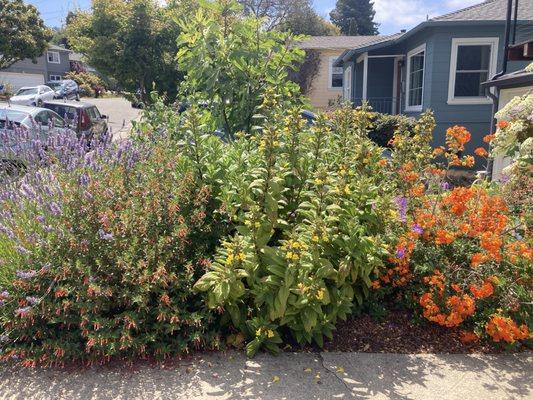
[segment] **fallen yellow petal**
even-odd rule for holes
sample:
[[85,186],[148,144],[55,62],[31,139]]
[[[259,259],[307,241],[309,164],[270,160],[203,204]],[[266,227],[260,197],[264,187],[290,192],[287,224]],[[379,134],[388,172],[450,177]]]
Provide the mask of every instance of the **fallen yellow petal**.
[[338,373],[344,373],[345,371],[346,370],[342,367],[338,367],[337,370]]
[[313,370],[310,368],[305,368],[304,371],[305,372],[309,373],[310,372]]
[[280,377],[276,375],[274,376],[272,381],[275,382],[276,382],[280,381]]

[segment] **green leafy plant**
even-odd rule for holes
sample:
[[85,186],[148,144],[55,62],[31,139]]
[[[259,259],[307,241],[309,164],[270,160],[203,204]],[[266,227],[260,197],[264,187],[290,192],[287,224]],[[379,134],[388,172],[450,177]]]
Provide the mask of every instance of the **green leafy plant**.
[[234,160],[221,190],[222,207],[235,226],[235,232],[217,252],[209,271],[195,284],[196,290],[207,291],[209,307],[225,307],[233,325],[250,338],[246,351],[252,356],[260,347],[276,353],[288,332],[297,342],[323,344],[323,336],[330,337],[338,319],[344,319],[351,311],[354,301],[362,303],[371,284],[370,277],[382,264],[382,258],[386,253],[383,237],[391,199],[379,184],[381,151],[366,136],[373,114],[365,108],[354,111],[342,108],[329,121],[322,115],[311,128],[300,118],[298,107],[286,112],[272,106],[276,101],[275,96],[267,96],[263,105],[264,123],[259,136],[238,139],[231,156]]

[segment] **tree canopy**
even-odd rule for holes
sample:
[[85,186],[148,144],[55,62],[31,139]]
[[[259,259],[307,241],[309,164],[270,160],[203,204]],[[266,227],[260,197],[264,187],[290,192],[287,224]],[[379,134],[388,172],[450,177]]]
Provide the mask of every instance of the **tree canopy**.
[[52,36],[52,32],[46,28],[37,10],[34,6],[25,4],[22,0],[0,0],[0,69],[6,68],[18,61],[28,58],[33,60],[42,55],[47,48],[48,43]]
[[330,14],[331,21],[340,28],[341,32],[346,35],[373,35],[378,34],[378,24],[374,22],[375,13],[374,4],[371,0],[337,0],[336,7]]
[[114,78],[123,89],[133,92],[140,90],[143,95],[151,91],[153,85],[160,94],[165,94],[172,100],[175,96],[182,76],[179,72],[174,58],[178,49],[176,40],[179,35],[179,28],[175,18],[179,2],[174,1],[165,6],[154,0],[93,0],[91,10],[77,12],[72,18],[66,29],[70,46],[75,50],[85,55],[88,63],[102,73]]

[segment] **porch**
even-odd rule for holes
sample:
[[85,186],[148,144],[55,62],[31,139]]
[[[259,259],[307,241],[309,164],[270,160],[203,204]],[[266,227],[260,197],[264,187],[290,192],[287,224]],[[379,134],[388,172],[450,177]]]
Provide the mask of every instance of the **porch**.
[[359,106],[365,101],[377,112],[391,114],[400,114],[404,109],[403,70],[405,56],[401,54],[388,54],[370,55],[367,53],[363,53],[348,66],[344,70],[346,83],[344,90],[344,99],[351,101],[354,106]]

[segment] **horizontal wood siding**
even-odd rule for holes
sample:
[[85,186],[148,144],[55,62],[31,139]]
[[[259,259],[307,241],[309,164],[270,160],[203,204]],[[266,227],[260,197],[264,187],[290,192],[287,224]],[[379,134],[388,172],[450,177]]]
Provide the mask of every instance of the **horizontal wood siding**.
[[324,109],[328,108],[329,103],[336,101],[343,96],[342,88],[336,89],[331,89],[329,82],[329,63],[330,57],[337,57],[342,54],[343,50],[318,50],[320,53],[320,60],[319,71],[313,81],[311,89],[308,95],[309,98],[313,107],[319,109]]
[[61,75],[61,76],[70,71],[69,53],[65,51],[58,51],[60,58],[60,64],[49,63],[47,60],[46,53],[42,56],[37,58],[34,64],[31,59],[25,59],[15,63],[3,71],[16,73],[39,74],[43,74],[45,82],[50,81],[50,75]]

